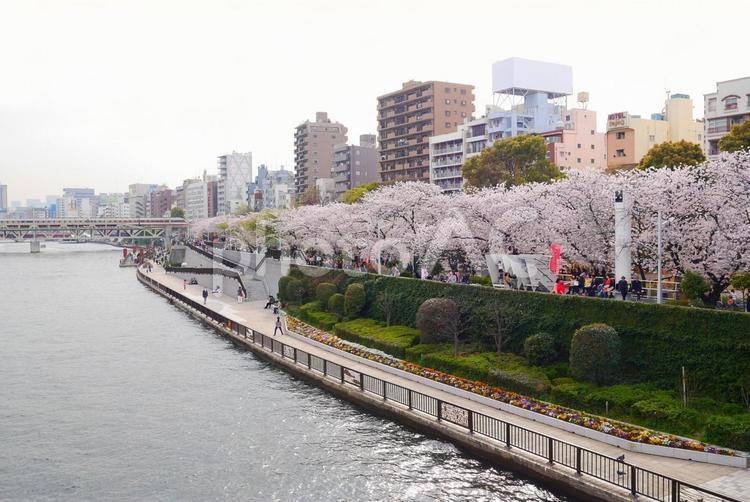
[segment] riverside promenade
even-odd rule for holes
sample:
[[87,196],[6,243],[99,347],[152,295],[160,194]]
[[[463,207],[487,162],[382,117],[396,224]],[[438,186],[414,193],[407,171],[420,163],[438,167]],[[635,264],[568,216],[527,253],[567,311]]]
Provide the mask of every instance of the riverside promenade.
[[[275,344],[258,343],[208,319],[186,304],[177,302],[179,306],[255,352],[300,376],[316,383],[349,400],[414,427],[444,437],[482,457],[588,499],[601,500],[633,500],[629,482],[627,469],[620,471],[611,460],[625,453],[627,464],[688,484],[713,491],[718,495],[702,493],[685,486],[678,490],[680,500],[750,500],[750,470],[626,451],[612,445],[578,435],[465,398],[441,389],[439,385],[426,385],[414,375],[369,361],[321,344],[294,333],[280,334],[273,339],[295,350],[293,362],[274,351]],[[421,396],[426,396],[546,436],[606,457],[598,470],[594,467],[585,475],[577,474],[575,470],[558,463],[551,463],[518,447],[509,448],[501,442],[456,426],[444,417],[442,421],[426,414],[418,412],[375,394],[346,384],[343,377],[339,382],[312,368],[308,355],[307,366],[297,360],[297,352],[310,355],[400,388],[406,388]],[[226,295],[210,295],[205,306],[217,314],[265,335],[273,335],[275,318],[271,310],[264,310],[265,299],[253,300],[240,304]],[[185,286],[181,278],[168,274],[160,266],[155,266],[149,274],[140,269],[144,276],[171,291],[202,305],[202,286]],[[674,488],[660,485],[649,492],[655,500],[677,500]],[[637,484],[656,482],[644,477]]]

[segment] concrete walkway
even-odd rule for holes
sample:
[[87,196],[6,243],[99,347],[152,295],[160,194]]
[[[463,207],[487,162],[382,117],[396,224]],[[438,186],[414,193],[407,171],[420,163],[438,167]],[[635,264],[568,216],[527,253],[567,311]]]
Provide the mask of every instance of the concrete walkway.
[[[456,404],[499,419],[611,457],[616,457],[625,453],[626,461],[639,467],[743,500],[750,500],[750,470],[625,451],[594,439],[587,438],[469,400],[414,381],[409,373],[398,371],[405,376],[394,375],[392,370],[386,371],[373,367],[371,362],[365,366],[358,357],[293,336],[277,335],[278,341],[347,367],[442,400]],[[236,300],[225,295],[209,296],[205,305],[224,316],[252,328],[264,334],[270,335],[274,332],[275,317],[271,310],[264,310],[265,301],[251,301],[237,305]],[[155,266],[149,277],[181,293],[197,302],[203,303],[202,286],[196,285],[183,287],[183,279],[165,273],[161,267]]]

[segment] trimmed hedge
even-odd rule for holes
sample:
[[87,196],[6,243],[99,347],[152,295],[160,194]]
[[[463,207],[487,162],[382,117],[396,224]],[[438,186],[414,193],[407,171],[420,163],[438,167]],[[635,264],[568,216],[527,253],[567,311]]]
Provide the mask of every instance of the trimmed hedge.
[[[365,282],[367,302],[363,315],[381,320],[372,300],[385,289],[401,294],[402,300],[394,311],[392,323],[416,327],[415,315],[420,304],[430,298],[441,297],[454,299],[467,310],[476,311],[494,299],[504,303],[515,304],[534,315],[520,328],[524,331],[506,345],[506,349],[520,355],[524,338],[543,331],[555,334],[558,339],[559,358],[567,361],[567,348],[574,332],[585,324],[606,323],[617,331],[623,344],[618,383],[650,382],[661,388],[673,388],[680,380],[681,366],[685,367],[690,381],[694,383],[699,394],[735,402],[740,402],[740,383],[750,372],[750,315],[721,311],[563,295],[476,287],[374,275],[351,275],[349,281]],[[469,328],[469,336],[479,340],[484,329],[476,317]]]
[[364,285],[357,283],[348,286],[344,295],[344,311],[347,318],[353,318],[358,316],[361,312],[365,305],[366,299]]
[[539,365],[547,364],[553,362],[557,357],[557,352],[555,346],[556,342],[555,337],[547,333],[539,333],[529,337],[524,340],[524,354],[530,364]]
[[550,388],[550,381],[540,368],[528,366],[524,358],[513,354],[492,352],[474,353],[454,357],[452,345],[448,344],[418,345],[405,350],[407,358],[419,364],[444,372],[469,379],[483,382],[530,396],[543,396]]
[[323,282],[317,285],[315,292],[316,300],[322,304],[320,305],[326,306],[330,297],[337,292],[337,288],[335,284]]
[[278,282],[278,299],[285,302],[290,300],[289,299],[286,292],[287,287],[289,283],[293,278],[289,276],[282,276]]
[[746,451],[750,451],[750,414],[746,414],[733,417],[711,417],[708,421],[706,428],[706,440],[716,444],[729,446],[733,448]]
[[302,303],[306,297],[306,290],[305,283],[300,280],[292,278],[287,283],[285,289],[285,294],[287,301],[295,303]]
[[341,318],[344,316],[344,312],[345,300],[344,295],[339,293],[334,293],[329,299],[327,305],[327,310]]
[[297,317],[306,322],[321,329],[328,331],[332,330],[338,321],[338,317],[336,315],[323,311],[320,302],[311,302],[300,306],[296,309],[292,311]]
[[356,319],[351,321],[343,322],[336,324],[334,332],[337,337],[380,350],[395,357],[405,359],[405,349],[419,343],[419,332],[413,328],[398,325],[386,326],[382,323],[371,319]]

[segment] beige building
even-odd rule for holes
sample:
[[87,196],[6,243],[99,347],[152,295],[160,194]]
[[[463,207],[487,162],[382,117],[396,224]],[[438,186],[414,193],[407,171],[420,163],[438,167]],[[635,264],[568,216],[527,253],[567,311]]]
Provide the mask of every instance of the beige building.
[[705,139],[704,151],[709,158],[714,158],[719,155],[718,141],[730,132],[731,128],[750,119],[750,76],[716,83],[716,92],[704,95]]
[[638,165],[643,157],[653,146],[667,141],[671,142],[686,141],[698,144],[703,148],[703,121],[693,119],[693,103],[689,96],[684,94],[672,94],[665,104],[664,113],[652,114],[650,119],[644,119],[637,115],[631,115],[627,112],[609,114],[607,124],[607,167],[611,170],[632,168]]
[[405,180],[430,181],[429,140],[431,136],[444,134],[455,131],[464,120],[473,118],[474,108],[474,87],[470,85],[435,81],[421,82],[411,80],[403,84],[401,89],[378,97],[378,129],[380,177],[382,181]]
[[331,171],[333,164],[333,156],[334,146],[347,142],[347,128],[338,122],[331,122],[326,112],[317,112],[315,122],[306,121],[297,126],[295,133],[295,193],[301,193],[311,186],[315,186],[316,180],[320,178],[332,178]]

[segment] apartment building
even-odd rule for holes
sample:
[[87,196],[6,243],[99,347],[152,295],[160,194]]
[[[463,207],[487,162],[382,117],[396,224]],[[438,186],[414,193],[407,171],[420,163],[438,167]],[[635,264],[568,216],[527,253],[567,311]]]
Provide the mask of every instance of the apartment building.
[[264,209],[281,209],[290,207],[290,191],[294,194],[294,174],[290,171],[285,170],[282,165],[281,170],[269,170],[266,165],[261,164],[258,169],[258,174],[256,175],[255,182],[249,184],[247,191],[247,199],[250,210],[255,211],[260,211]]
[[302,193],[310,187],[315,185],[315,181],[320,178],[330,178],[333,161],[333,146],[347,142],[347,129],[343,124],[331,121],[326,112],[317,112],[314,122],[307,120],[296,127],[294,138],[295,170],[295,187],[296,193]]
[[372,134],[360,135],[359,145],[342,144],[334,147],[332,175],[334,182],[335,196],[337,200],[343,192],[360,185],[380,180],[380,175],[376,142],[376,136]]
[[218,157],[217,204],[216,214],[230,214],[240,206],[246,204],[246,185],[252,181],[252,153],[248,152],[242,153],[234,151],[232,153]]
[[185,218],[191,221],[208,217],[208,192],[206,183],[202,178],[184,179],[183,186],[183,192],[185,200]]
[[619,112],[608,115],[607,126],[607,166],[609,170],[628,169],[633,168],[638,165],[643,157],[653,146],[667,141],[671,142],[686,141],[703,146],[704,125],[702,121],[693,119],[693,102],[687,94],[673,94],[666,100],[664,110],[660,113],[651,114],[650,120],[643,118],[639,115],[632,115],[627,112]]
[[169,216],[175,197],[174,190],[162,185],[150,194],[150,215],[153,217],[162,217]]
[[603,170],[607,168],[606,134],[596,131],[596,112],[591,110],[577,108],[563,111],[561,125],[554,130],[542,133],[547,147],[547,158],[561,169],[590,169]]
[[708,158],[715,158],[719,153],[718,143],[721,138],[730,132],[732,127],[750,119],[750,77],[745,77],[716,83],[716,92],[704,95],[704,113],[705,137],[704,150]]
[[435,81],[422,82],[412,80],[403,84],[401,89],[378,97],[377,115],[378,119],[379,173],[382,181],[407,180],[429,181],[429,137],[453,132],[467,119],[473,118],[474,110],[474,85]]

